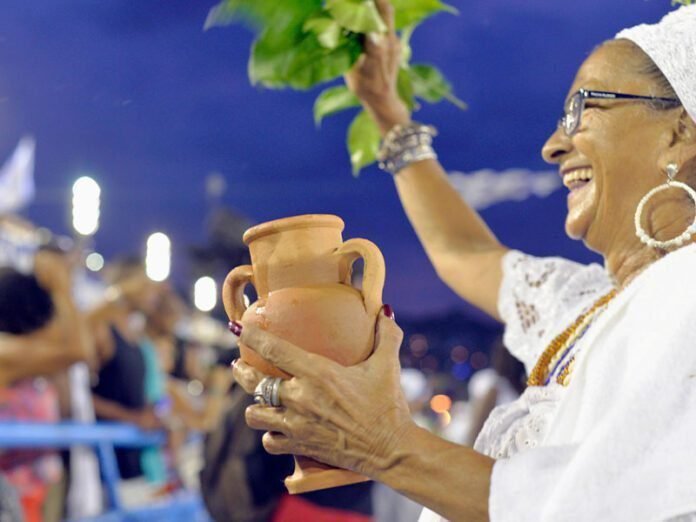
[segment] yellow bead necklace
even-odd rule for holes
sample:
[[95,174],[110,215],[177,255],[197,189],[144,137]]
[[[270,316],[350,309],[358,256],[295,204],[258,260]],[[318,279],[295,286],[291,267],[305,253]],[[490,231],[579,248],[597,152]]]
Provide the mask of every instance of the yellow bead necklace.
[[[573,347],[578,339],[583,335],[595,318],[617,294],[617,289],[612,289],[611,291],[597,300],[590,309],[582,314],[566,329],[553,339],[541,355],[530,373],[527,383],[530,386],[542,386],[548,383],[550,375],[557,363],[563,359]],[[576,359],[572,356],[556,377],[556,381],[566,387]]]

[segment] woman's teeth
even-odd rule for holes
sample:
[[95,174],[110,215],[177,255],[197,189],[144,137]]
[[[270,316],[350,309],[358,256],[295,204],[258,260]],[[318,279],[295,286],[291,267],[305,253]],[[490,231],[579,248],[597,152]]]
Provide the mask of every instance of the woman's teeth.
[[592,170],[588,168],[584,168],[582,169],[576,169],[568,173],[563,176],[563,182],[564,186],[570,190],[573,190],[580,187],[585,185],[587,182],[591,181],[593,177]]

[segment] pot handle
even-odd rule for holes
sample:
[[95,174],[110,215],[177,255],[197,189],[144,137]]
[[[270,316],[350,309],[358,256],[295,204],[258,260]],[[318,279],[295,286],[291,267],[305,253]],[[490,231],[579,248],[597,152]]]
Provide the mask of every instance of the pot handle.
[[246,306],[244,302],[244,290],[247,284],[253,284],[253,269],[251,265],[241,265],[229,272],[223,284],[222,294],[224,307],[229,319],[237,321],[241,319],[243,314],[246,310]]
[[376,316],[383,305],[382,300],[382,295],[385,279],[385,264],[381,252],[375,244],[365,239],[356,238],[345,241],[337,250],[336,254],[341,256],[340,273],[345,283],[351,285],[350,279],[352,266],[355,261],[361,257],[364,261],[364,272],[362,286],[362,293],[366,311],[371,315]]

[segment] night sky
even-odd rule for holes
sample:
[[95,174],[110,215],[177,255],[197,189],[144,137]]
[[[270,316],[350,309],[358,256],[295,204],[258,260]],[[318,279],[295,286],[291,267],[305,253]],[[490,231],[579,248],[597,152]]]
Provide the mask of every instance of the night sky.
[[[345,237],[366,237],[381,246],[387,262],[386,300],[400,313],[427,316],[463,306],[437,279],[402,212],[389,176],[373,167],[354,180],[345,150],[345,133],[352,113],[326,119],[319,131],[314,125],[311,108],[319,90],[302,93],[251,88],[245,70],[252,33],[239,26],[202,31],[207,11],[216,2],[199,0],[121,1],[3,0],[0,4],[0,161],[8,156],[23,133],[37,137],[37,198],[26,213],[31,219],[58,232],[69,233],[68,206],[71,183],[80,175],[89,173],[103,187],[102,222],[95,245],[108,258],[121,253],[141,252],[147,235],[159,229],[171,235],[180,265],[188,246],[204,242],[208,212],[204,180],[210,172],[221,172],[228,184],[223,202],[255,222],[304,213],[335,213],[346,220]],[[446,169],[469,172],[484,168],[547,170],[538,151],[554,127],[576,68],[594,46],[628,25],[656,21],[671,8],[669,0],[631,0],[567,2],[532,0],[451,1],[460,11],[460,16],[443,14],[425,24],[413,35],[414,61],[432,62],[441,68],[470,107],[466,113],[446,104],[423,107],[415,118],[437,125],[441,133],[434,144]],[[598,258],[564,236],[565,188],[547,198],[497,204],[483,212],[485,218],[504,243],[540,255],[562,255],[587,262]]]

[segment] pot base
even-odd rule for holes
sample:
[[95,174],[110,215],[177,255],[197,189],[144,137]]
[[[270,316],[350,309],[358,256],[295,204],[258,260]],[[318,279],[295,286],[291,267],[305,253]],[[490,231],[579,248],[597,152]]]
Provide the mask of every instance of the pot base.
[[313,491],[349,485],[368,481],[372,479],[352,471],[334,468],[305,457],[295,456],[295,470],[292,476],[286,478],[284,482],[286,488],[290,494],[298,494]]

